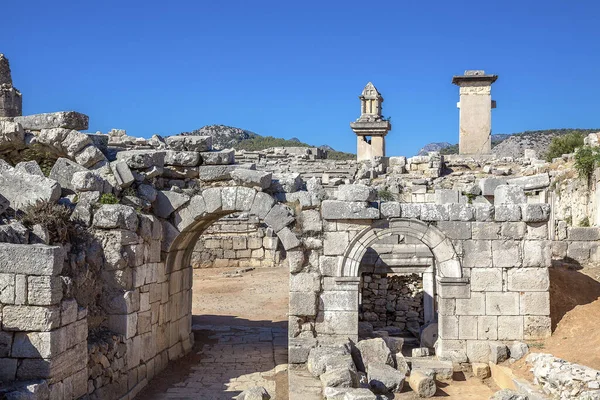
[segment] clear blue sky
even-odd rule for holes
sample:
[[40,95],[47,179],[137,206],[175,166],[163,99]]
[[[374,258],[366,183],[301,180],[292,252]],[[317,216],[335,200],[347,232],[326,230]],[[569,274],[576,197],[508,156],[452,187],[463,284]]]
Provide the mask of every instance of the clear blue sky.
[[493,133],[510,133],[536,129],[577,127],[588,128],[600,127],[600,31],[598,24],[600,1],[525,0],[481,1],[270,1],[154,1],[46,1],[6,1],[2,5],[2,30],[0,50],[10,58],[15,86],[23,92],[25,114],[73,109],[90,115],[90,131],[120,128],[135,136],[166,135],[195,129],[208,124],[226,124],[277,137],[296,138],[314,145],[328,144],[342,151],[355,151],[355,137],[348,124],[359,116],[359,94],[366,83],[371,80],[385,97],[384,114],[392,117],[393,129],[387,137],[388,155],[412,155],[428,141],[458,141],[458,88],[450,83],[452,75],[461,74],[467,69],[482,69],[500,75],[491,92],[499,107],[493,112]]

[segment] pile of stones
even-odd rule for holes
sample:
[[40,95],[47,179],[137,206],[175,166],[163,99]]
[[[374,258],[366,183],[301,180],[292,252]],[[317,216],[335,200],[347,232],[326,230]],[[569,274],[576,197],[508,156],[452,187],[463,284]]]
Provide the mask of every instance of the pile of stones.
[[526,359],[527,363],[531,365],[535,383],[541,386],[543,391],[555,398],[566,399],[595,400],[600,399],[600,371],[584,366],[568,362],[564,360],[545,353],[532,353]]
[[355,344],[350,342],[342,345],[325,345],[313,348],[309,354],[307,366],[310,373],[321,380],[324,396],[327,400],[356,399],[377,399],[379,395],[390,395],[401,392],[406,384],[421,397],[432,397],[437,389],[436,380],[448,380],[452,378],[453,370],[452,362],[439,361],[427,358],[405,358],[402,353],[403,338],[385,337],[362,340]]

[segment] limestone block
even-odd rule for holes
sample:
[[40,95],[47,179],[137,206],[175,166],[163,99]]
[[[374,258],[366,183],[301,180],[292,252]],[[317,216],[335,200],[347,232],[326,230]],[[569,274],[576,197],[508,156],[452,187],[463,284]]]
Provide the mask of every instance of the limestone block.
[[60,277],[44,276],[28,276],[28,305],[37,305],[48,306],[58,304],[62,298],[63,293],[62,286],[62,280]]
[[421,212],[420,219],[424,221],[445,221],[449,220],[449,213],[447,205],[435,204],[423,203],[425,204],[421,204]]
[[325,232],[324,235],[324,244],[323,242],[324,255],[329,256],[333,256],[342,255],[346,249],[349,243],[348,232]]
[[412,369],[411,373],[414,372],[419,371],[423,373],[428,376],[431,374],[427,371],[432,371],[435,375],[435,379],[444,381],[452,379],[453,373],[453,365],[452,361],[443,361],[434,359],[424,358],[418,358],[412,360]]
[[597,246],[591,242],[568,242],[567,257],[571,258],[581,263],[587,261],[590,257],[590,252],[593,247],[595,248]]
[[273,175],[271,184],[270,191],[274,193],[279,192],[292,193],[297,191],[301,189],[303,182],[301,177],[299,173],[279,173]]
[[275,202],[275,201],[269,194],[261,192],[257,192],[254,198],[253,204],[250,210],[250,214],[255,215],[264,220],[265,218],[271,210]]
[[523,266],[530,267],[547,267],[551,266],[552,254],[552,241],[528,241],[530,240],[524,242],[523,253]]
[[495,212],[494,217],[495,221],[501,222],[506,221],[521,221],[521,206],[514,204],[501,204],[499,205],[495,205]]
[[199,152],[191,151],[176,151],[170,150],[165,152],[164,163],[165,166],[195,167],[199,165],[201,160]]
[[488,364],[486,363],[480,363],[474,362],[476,363],[472,363],[472,372],[474,376],[480,379],[485,379],[491,376],[490,372],[490,368]]
[[55,357],[66,350],[66,330],[65,328],[48,332],[19,332],[15,333],[12,348],[11,356],[17,358],[50,358]]
[[484,292],[489,291],[502,291],[503,280],[502,279],[502,270],[498,268],[474,268],[471,272],[471,290],[476,291],[480,291]]
[[472,222],[472,238],[476,240],[492,240],[499,239],[500,237],[501,224],[490,222]]
[[[324,292],[320,295],[319,300],[319,309],[327,311],[358,311],[358,296],[354,293],[347,291],[332,291],[328,292]],[[305,290],[309,290],[308,288]]]
[[458,316],[440,316],[438,324],[439,334],[440,339],[459,339],[459,320]]
[[247,169],[243,169],[239,168],[232,171],[231,173],[231,177],[237,185],[248,187],[258,187],[264,190],[268,188],[271,184],[272,177],[272,173],[268,172],[251,170]]
[[474,209],[472,205],[466,204],[449,204],[447,205],[449,216],[450,221],[471,221],[475,220],[475,213]]
[[471,239],[471,231],[472,233],[471,223],[467,222],[451,221],[439,221],[436,226],[445,234],[447,238],[452,239]]
[[374,201],[376,198],[377,193],[373,187],[360,184],[353,184],[351,185],[342,185],[338,186],[337,195],[337,199],[341,201],[367,201],[365,202]]
[[498,364],[508,359],[508,347],[501,342],[493,341],[488,342],[490,349],[490,357],[489,361],[494,364]]
[[550,178],[548,173],[539,174],[510,179],[507,182],[508,185],[520,186],[523,190],[538,190],[543,189],[550,186]]
[[138,314],[136,312],[129,314],[112,314],[108,316],[108,327],[113,331],[120,334],[124,335],[128,339],[133,337],[136,335],[138,322]]
[[421,371],[416,371],[413,373],[411,373],[409,380],[409,384],[412,390],[421,398],[429,398],[434,396],[437,389],[435,381],[433,377],[427,375]]
[[517,268],[508,270],[508,290],[513,291],[549,291],[549,274],[547,268]]
[[7,305],[3,309],[2,329],[8,331],[48,331],[60,327],[60,307],[56,306],[37,306]]
[[507,268],[518,267],[522,265],[520,246],[520,242],[507,240],[508,241],[500,241],[496,240],[492,242],[492,250],[493,266],[496,268]]
[[353,354],[353,358],[358,369],[358,370],[368,372],[368,368],[370,365],[381,364],[387,365],[393,367],[394,363],[392,355],[385,341],[381,338],[376,338],[372,339],[360,340],[355,346],[359,353]]
[[[87,135],[72,129],[56,128],[49,129],[42,129],[39,131],[34,133],[31,139],[31,143],[34,144],[38,143],[50,147],[57,153],[62,155],[66,155],[71,158],[75,157],[78,163],[82,164],[77,158],[78,154],[85,148],[91,144],[91,140]],[[87,167],[89,165],[83,165]]]
[[486,292],[486,315],[519,315],[519,293],[513,292]]
[[130,150],[126,151],[121,151],[117,153],[117,161],[125,161],[129,167],[133,169],[144,169],[152,167],[163,167],[166,153],[165,151],[145,150]]
[[239,167],[236,165],[219,165],[213,166],[207,165],[203,165],[198,167],[199,179],[202,181],[208,182],[228,180],[231,179],[231,173]]
[[514,341],[509,347],[509,351],[510,357],[511,359],[518,360],[522,358],[529,352],[529,348],[527,344],[519,341]]
[[272,398],[264,387],[252,387],[245,390],[238,396],[237,395],[237,400],[268,400]]
[[370,207],[368,202],[349,201],[329,200],[324,200],[321,205],[321,212],[323,219],[330,220],[357,220],[378,219],[380,215],[377,208]]
[[291,292],[320,292],[321,284],[319,275],[315,273],[298,273],[296,274],[290,274],[290,280],[289,287]]
[[286,251],[296,248],[301,245],[301,241],[298,238],[295,233],[291,231],[287,226],[276,233]]
[[72,111],[67,112],[60,112],[37,114],[15,117],[14,122],[19,123],[25,130],[32,131],[38,131],[43,129],[62,128],[77,130],[88,130],[89,118],[87,115]]
[[521,207],[522,219],[526,222],[545,222],[549,220],[550,216],[550,204],[522,204]]
[[417,219],[421,217],[421,204],[417,203],[401,203],[400,206],[401,211],[400,212],[400,216],[404,218],[415,218]]
[[490,353],[490,347],[487,341],[467,341],[467,357],[471,363],[475,362],[486,363],[489,361]]
[[319,270],[322,276],[326,276],[330,277],[337,276],[337,271],[339,263],[339,260],[337,256],[319,256]]
[[549,292],[520,292],[520,315],[535,315],[546,316],[550,315],[550,303]]
[[327,345],[322,345],[318,347],[314,347],[315,342],[313,338],[309,339],[293,340],[289,342],[294,345],[298,344],[304,347],[312,344],[314,346],[310,350],[307,359],[307,369],[313,376],[318,377],[324,373],[329,368],[334,367],[345,366],[351,369],[356,369],[352,365],[352,358],[347,344]]
[[81,165],[87,168],[92,167],[101,162],[106,162],[106,158],[102,152],[96,147],[92,145],[88,145],[78,152],[74,157],[76,162]]
[[[235,206],[234,205],[235,210],[242,211],[248,211],[252,208],[256,192],[254,189],[245,187],[238,187],[236,191]],[[226,191],[224,190],[221,192],[223,193]]]
[[524,192],[522,187],[516,186],[504,185],[500,185],[495,188],[494,193],[494,206],[503,205],[512,205],[523,204],[527,203],[527,199]]
[[596,241],[600,240],[600,228],[596,227],[567,227],[567,236],[569,240],[576,241]]
[[549,316],[523,316],[523,339],[528,340],[535,340],[547,338],[551,335],[551,320]]
[[6,120],[0,120],[0,149],[11,149],[20,148],[24,147],[25,143],[25,136],[23,128],[19,123],[13,122]]
[[[0,303],[5,305],[10,304],[15,304],[15,274],[8,274],[0,273]],[[0,358],[2,355],[0,352]]]
[[323,228],[322,220],[320,214],[317,210],[303,210],[300,214],[300,222],[303,232],[310,232],[317,233],[322,232]]
[[16,210],[20,210],[30,204],[34,204],[38,201],[56,202],[60,198],[61,192],[61,188],[58,182],[52,179],[22,172],[15,169],[0,171],[0,192],[5,199],[10,203],[10,207]]
[[72,177],[71,186],[74,190],[78,192],[93,191],[102,191],[104,187],[105,182],[100,175],[94,172],[87,170],[89,171],[85,171],[75,172]]
[[189,201],[189,197],[183,194],[171,191],[160,191],[160,189],[157,193],[157,198],[153,205],[153,209],[155,214],[159,217],[167,219],[172,213],[180,208]]
[[500,225],[501,226],[500,231],[500,237],[508,239],[514,239],[521,240],[526,235],[527,225],[523,222],[505,222]]
[[58,246],[34,245],[28,245],[0,243],[0,271],[5,273],[18,274],[46,275],[53,276],[58,275],[62,271],[64,252],[62,248]]
[[290,208],[281,204],[277,204],[271,208],[271,209],[264,218],[264,222],[276,232],[278,232],[285,227],[294,222],[293,212]]
[[95,212],[93,220],[93,225],[98,228],[107,229],[112,229],[119,228],[136,232],[138,225],[138,219],[136,211],[132,207],[118,204],[104,204]]
[[478,316],[459,316],[459,329],[458,338],[462,340],[465,339],[478,339]]
[[[126,188],[132,185],[135,180],[130,168],[126,162],[122,161],[110,162],[110,167],[116,180],[117,184],[120,188]],[[148,190],[141,189],[141,186],[150,187],[152,186],[148,185],[140,185],[137,190],[141,192],[140,194],[148,192]],[[156,196],[156,190],[152,187],[154,197],[148,200],[152,202]]]
[[458,190],[450,189],[436,189],[434,194],[435,196],[435,204],[440,204],[459,203],[459,194]]
[[212,146],[212,136],[202,136],[190,135],[188,136],[174,136],[166,137],[165,141],[168,147],[173,150],[180,151],[184,151],[205,152],[211,150]]
[[74,322],[78,319],[78,305],[76,299],[69,299],[61,301],[61,326],[65,326]]
[[481,190],[483,196],[494,196],[495,190],[498,186],[506,184],[506,180],[501,178],[484,178],[480,179],[478,183]]
[[491,204],[477,203],[473,204],[475,215],[475,220],[484,222],[489,221],[494,221],[495,213],[495,207]]
[[35,175],[43,177],[45,176],[40,167],[36,161],[22,161],[24,162],[19,162],[15,167],[15,171],[16,171],[27,174]]
[[235,149],[225,149],[224,150],[205,152],[200,153],[201,159],[203,165],[227,165],[235,163]]
[[477,339],[482,340],[498,340],[498,317],[494,316],[479,316],[477,324]]
[[375,362],[373,363],[369,363],[367,367],[368,379],[369,386],[375,394],[398,393],[402,391],[406,375],[403,373],[384,363]]
[[463,249],[464,253],[463,264],[463,268],[487,268],[492,266],[492,241],[488,240],[468,240],[463,243]]
[[385,202],[381,202],[380,208],[381,214],[382,217],[387,218],[397,218],[401,216],[401,205],[399,202],[391,201],[387,201]]
[[457,363],[465,363],[468,361],[466,353],[466,345],[467,341],[463,340],[444,340],[443,342],[438,340],[435,344],[435,352],[439,360],[449,361]]

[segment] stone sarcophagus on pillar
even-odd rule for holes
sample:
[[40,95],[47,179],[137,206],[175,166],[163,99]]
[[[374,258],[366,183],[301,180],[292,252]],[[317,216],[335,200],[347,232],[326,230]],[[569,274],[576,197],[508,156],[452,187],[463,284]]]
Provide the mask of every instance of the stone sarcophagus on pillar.
[[460,100],[457,106],[460,110],[459,125],[459,154],[489,154],[491,151],[491,110],[497,105],[491,98],[491,86],[497,79],[498,75],[486,75],[483,70],[467,70],[463,76],[453,76],[452,83],[460,87]]
[[356,121],[351,123],[350,126],[357,136],[357,161],[373,159],[375,157],[385,157],[385,137],[391,128],[391,123],[382,116],[382,104],[384,99],[370,81],[365,87],[362,93],[359,97],[361,101],[361,115]]

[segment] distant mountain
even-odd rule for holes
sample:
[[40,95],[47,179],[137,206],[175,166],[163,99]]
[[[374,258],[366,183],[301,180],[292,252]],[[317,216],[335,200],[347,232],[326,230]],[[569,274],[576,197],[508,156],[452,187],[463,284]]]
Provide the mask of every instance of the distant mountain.
[[[317,147],[301,142],[298,138],[286,139],[269,136],[262,136],[256,133],[238,128],[224,125],[208,125],[190,132],[179,133],[184,135],[213,136],[213,149],[220,150],[227,148],[233,148],[237,150],[260,151],[272,147]],[[321,146],[321,148],[327,147],[328,154],[328,158],[341,160],[350,159],[355,159],[356,155],[351,153],[339,152],[328,146]]]
[[[492,140],[492,153],[502,157],[510,156],[511,157],[523,157],[525,149],[531,149],[536,151],[539,158],[544,158],[553,137],[575,132],[576,133],[581,133],[586,135],[593,132],[598,132],[600,129],[551,129],[549,130],[527,131],[519,133],[509,134],[494,134],[491,136]],[[451,144],[445,142],[441,143],[431,143],[425,146],[419,151],[418,155],[425,155],[430,151],[439,151],[443,154],[458,154],[458,144]]]

